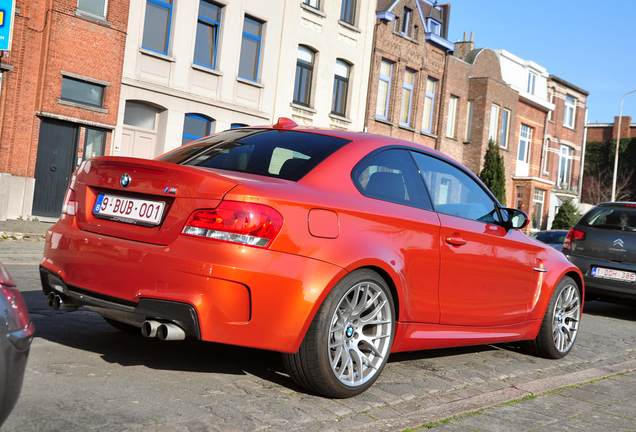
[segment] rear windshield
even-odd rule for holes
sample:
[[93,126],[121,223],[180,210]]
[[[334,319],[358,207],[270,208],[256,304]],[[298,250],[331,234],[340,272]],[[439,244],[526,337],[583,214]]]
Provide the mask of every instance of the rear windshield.
[[214,168],[237,172],[261,175],[295,181],[299,180],[330,155],[350,141],[345,139],[307,132],[252,129],[237,129],[220,133],[181,147],[159,158],[158,160],[176,164]]
[[633,231],[636,231],[636,208],[632,207],[600,207],[600,206],[591,210],[584,216],[580,222],[582,225],[602,228]]
[[550,244],[554,244],[563,243],[569,231],[553,231],[540,233],[536,236],[537,240]]

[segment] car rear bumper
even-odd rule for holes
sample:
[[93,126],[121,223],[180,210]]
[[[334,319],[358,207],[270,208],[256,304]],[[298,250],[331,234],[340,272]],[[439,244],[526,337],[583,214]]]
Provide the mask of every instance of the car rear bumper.
[[590,300],[597,296],[608,296],[625,299],[636,300],[636,283],[630,282],[624,282],[615,280],[596,277],[592,276],[591,273],[593,267],[599,267],[629,272],[636,273],[636,265],[628,263],[621,263],[605,260],[569,254],[567,256],[570,261],[580,269],[584,276],[584,280],[586,291],[586,295]]
[[80,230],[69,218],[61,220],[48,231],[41,268],[44,294],[54,291],[62,294],[76,305],[88,307],[108,318],[139,326],[147,319],[174,322],[184,329],[188,335],[208,341],[286,352],[296,352],[313,317],[327,292],[347,272],[336,265],[296,255],[181,235],[170,245],[160,246],[109,237]]

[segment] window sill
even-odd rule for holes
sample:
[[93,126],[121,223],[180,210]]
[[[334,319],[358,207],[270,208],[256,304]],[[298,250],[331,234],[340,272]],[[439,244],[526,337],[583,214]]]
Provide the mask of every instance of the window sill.
[[430,132],[428,132],[423,130],[419,132],[421,133],[419,134],[435,139],[439,138],[438,137],[437,135]]
[[322,18],[326,18],[327,16],[325,13],[317,9],[307,5],[303,3],[301,3],[301,8],[307,11],[308,12],[318,16]]
[[306,106],[296,103],[293,102],[289,105],[293,108],[299,110],[304,111],[309,114],[313,114],[312,115],[317,113],[317,110],[314,109],[308,106]]
[[176,59],[167,55],[153,51],[144,48],[140,48],[140,53],[143,54],[157,58],[163,60],[171,62],[176,62]]
[[76,9],[75,14],[76,17],[84,19],[107,27],[111,27],[112,23],[107,20],[103,17],[93,14],[89,12],[83,11],[79,9]]
[[87,110],[104,114],[108,114],[108,110],[103,108],[94,107],[92,106],[79,103],[66,101],[58,98],[57,102],[58,104],[81,109]]
[[241,83],[255,87],[259,88],[263,88],[266,87],[262,84],[261,83],[240,77],[237,76],[236,80]]
[[400,32],[393,31],[393,33],[394,35],[402,38],[407,40],[411,42],[419,45],[420,43],[419,41],[411,37]]
[[352,31],[357,33],[361,33],[363,31],[357,27],[342,20],[339,20],[339,22],[340,26],[344,27]]
[[379,123],[380,123],[393,127],[394,125],[392,122],[387,119],[383,119],[378,117],[375,117],[375,121]]
[[223,76],[223,72],[208,67],[192,63],[192,67],[193,69],[206,73],[213,75],[219,76]]
[[408,125],[399,123],[398,126],[399,129],[401,129],[409,131],[415,133],[416,131],[416,130]]
[[338,114],[332,113],[330,113],[329,116],[331,118],[335,120],[336,120],[347,123],[352,123],[352,120],[348,118]]
[[454,141],[458,141],[458,139],[456,137],[446,136],[446,140],[447,139]]
[[578,131],[573,127],[568,125],[563,124],[563,127],[573,131],[576,132]]

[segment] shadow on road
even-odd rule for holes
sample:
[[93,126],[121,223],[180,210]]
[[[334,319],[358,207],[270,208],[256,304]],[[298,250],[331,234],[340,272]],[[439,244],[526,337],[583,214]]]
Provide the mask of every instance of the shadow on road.
[[582,313],[596,316],[600,316],[628,321],[636,322],[636,307],[597,301],[585,302]]

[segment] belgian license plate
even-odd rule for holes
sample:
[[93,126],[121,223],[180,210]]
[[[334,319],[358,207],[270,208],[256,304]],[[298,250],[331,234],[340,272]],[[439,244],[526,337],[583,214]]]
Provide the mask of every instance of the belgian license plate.
[[597,267],[593,267],[591,273],[592,276],[596,277],[629,282],[636,282],[636,273],[622,271],[603,268]]
[[107,194],[99,194],[93,208],[93,215],[97,217],[104,218],[115,221],[144,226],[155,226],[160,224],[165,207],[165,202],[159,201],[153,201],[128,197],[118,196]]

